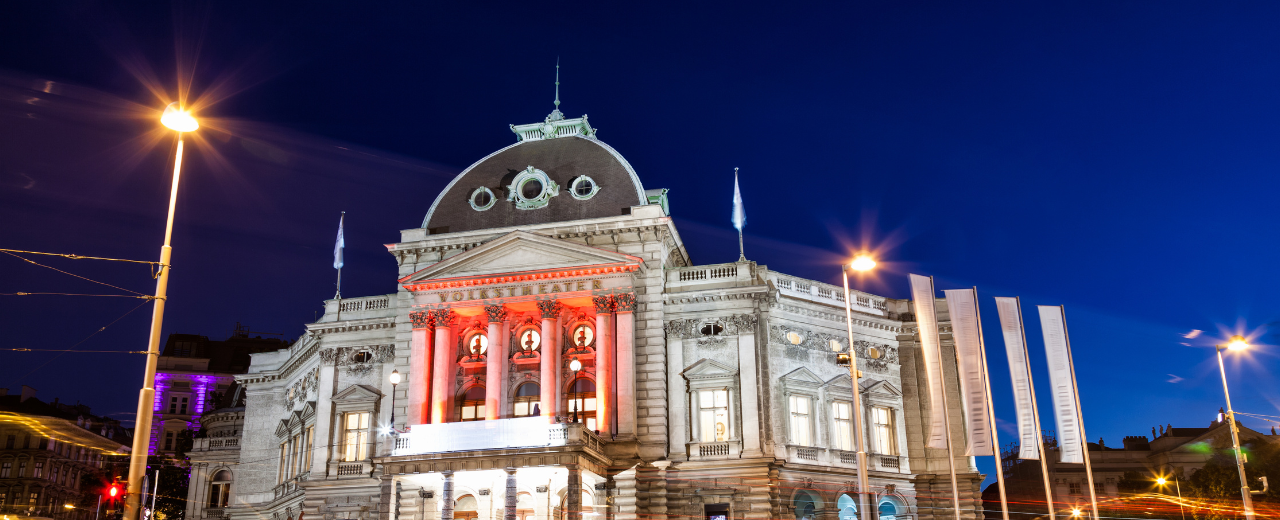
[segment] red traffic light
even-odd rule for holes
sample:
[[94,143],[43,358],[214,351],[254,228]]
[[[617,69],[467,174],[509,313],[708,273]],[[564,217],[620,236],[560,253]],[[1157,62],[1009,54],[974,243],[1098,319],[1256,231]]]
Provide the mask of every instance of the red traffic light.
[[112,498],[116,498],[119,494],[120,490],[118,485],[112,484],[114,485],[109,486],[108,491],[108,495]]

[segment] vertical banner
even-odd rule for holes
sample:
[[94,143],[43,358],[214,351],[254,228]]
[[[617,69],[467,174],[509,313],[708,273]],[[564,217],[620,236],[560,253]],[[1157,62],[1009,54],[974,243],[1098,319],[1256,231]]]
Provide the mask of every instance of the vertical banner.
[[948,449],[945,417],[942,371],[939,346],[939,338],[934,303],[934,292],[932,280],[928,277],[913,274],[909,276],[916,317],[928,386],[930,422],[925,445],[930,448]]
[[1039,460],[1038,443],[1029,368],[1024,341],[1024,335],[1017,297],[996,297],[996,302],[1009,365],[1015,401],[1020,448],[1019,459]]
[[1038,306],[1050,372],[1050,379],[1061,454],[1060,463],[1084,463],[1083,447],[1081,438],[1075,385],[1073,379],[1071,362],[1067,344],[1064,317],[1061,307],[1053,306]]
[[944,290],[951,322],[953,339],[955,343],[968,442],[965,450],[965,456],[995,456],[992,440],[985,387],[985,365],[979,340],[980,326],[977,319],[976,299],[974,289]]

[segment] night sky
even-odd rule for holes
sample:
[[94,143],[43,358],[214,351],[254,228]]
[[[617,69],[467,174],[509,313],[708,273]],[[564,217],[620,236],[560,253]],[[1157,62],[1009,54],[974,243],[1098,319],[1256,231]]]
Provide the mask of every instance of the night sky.
[[[185,83],[205,125],[187,148],[174,237],[174,267],[164,331],[226,338],[237,322],[295,339],[334,293],[332,249],[339,211],[347,211],[345,296],[394,293],[396,265],[383,246],[419,224],[437,193],[462,168],[515,140],[507,125],[540,121],[552,108],[554,63],[562,61],[561,108],[569,118],[588,113],[601,138],[629,159],[647,188],[669,188],[673,217],[695,264],[730,262],[738,256],[730,218],[733,167],[739,167],[747,213],[746,256],[779,271],[838,284],[840,259],[865,245],[879,251],[885,269],[859,287],[889,297],[907,297],[906,272],[935,275],[938,289],[979,287],[998,417],[1011,424],[1014,414],[993,296],[1022,296],[1045,428],[1053,428],[1043,345],[1033,305],[1066,305],[1088,437],[1118,447],[1124,435],[1146,435],[1154,425],[1206,427],[1224,402],[1211,344],[1235,332],[1251,334],[1258,348],[1227,363],[1237,411],[1278,416],[1275,338],[1266,327],[1280,317],[1276,204],[1280,158],[1280,5],[1259,3],[1124,2],[957,5],[953,2],[861,2],[826,8],[787,2],[780,6],[525,2],[506,6],[464,2],[375,6],[345,2],[128,3],[14,1],[0,7],[0,247],[154,261],[162,238],[174,141],[154,120]],[[144,350],[150,312],[142,300],[110,297],[0,296],[4,348]],[[34,386],[41,398],[83,402],[123,420],[133,413],[144,359],[130,354],[0,352],[0,387]],[[127,293],[0,255],[0,292]],[[155,289],[144,265],[27,256],[44,264],[143,294]],[[1250,428],[1270,428],[1259,418],[1244,419]]]

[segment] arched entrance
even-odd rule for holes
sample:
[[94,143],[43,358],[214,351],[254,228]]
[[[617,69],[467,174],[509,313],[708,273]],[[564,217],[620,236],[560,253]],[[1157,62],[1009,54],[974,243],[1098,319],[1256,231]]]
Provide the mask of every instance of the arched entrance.
[[856,502],[849,494],[841,494],[837,502],[839,520],[857,520],[857,509]]
[[812,493],[806,490],[802,490],[797,492],[793,500],[794,513],[796,520],[816,520],[817,512],[821,501]]
[[898,508],[892,501],[886,500],[880,503],[878,509],[879,520],[895,520]]

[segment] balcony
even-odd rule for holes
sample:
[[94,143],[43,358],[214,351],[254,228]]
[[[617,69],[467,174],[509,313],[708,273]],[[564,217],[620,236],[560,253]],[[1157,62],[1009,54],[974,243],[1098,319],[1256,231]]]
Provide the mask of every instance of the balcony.
[[[834,449],[788,445],[787,447],[788,461],[799,463],[848,468],[856,468],[857,464],[856,452]],[[906,456],[867,453],[867,461],[870,471],[893,473],[910,473]]]
[[[843,308],[845,304],[844,291],[843,287],[777,273],[770,273],[768,277],[779,290],[782,295],[812,302],[838,306]],[[887,316],[887,303],[885,298],[854,290],[850,292],[854,298],[851,307],[854,311],[881,316]]]
[[327,300],[325,304],[325,312],[319,321],[319,323],[341,320],[353,320],[385,317],[394,315],[394,303],[392,299],[395,295],[376,296]]
[[411,426],[409,432],[397,435],[392,453],[393,457],[440,453],[566,446],[582,446],[603,454],[603,443],[596,435],[579,423],[559,424],[549,424],[546,417],[526,417],[488,421],[480,421],[417,425]]
[[751,263],[730,263],[666,269],[667,292],[680,292],[746,286],[752,285]]
[[235,450],[240,448],[240,437],[223,437],[221,438],[201,438],[193,439],[193,446],[191,451]]
[[687,444],[688,459],[691,461],[735,459],[741,457],[741,442],[737,440],[729,440],[731,441],[709,442],[692,442]]

